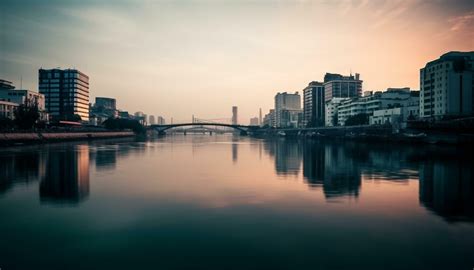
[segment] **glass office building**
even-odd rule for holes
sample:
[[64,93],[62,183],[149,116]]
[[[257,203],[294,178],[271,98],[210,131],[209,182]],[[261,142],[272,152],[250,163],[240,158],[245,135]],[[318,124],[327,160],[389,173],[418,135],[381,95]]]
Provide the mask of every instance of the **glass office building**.
[[45,103],[46,109],[49,113],[51,120],[76,120],[76,115],[80,116],[81,121],[89,121],[89,77],[83,73],[75,69],[39,69],[39,92],[45,96]]

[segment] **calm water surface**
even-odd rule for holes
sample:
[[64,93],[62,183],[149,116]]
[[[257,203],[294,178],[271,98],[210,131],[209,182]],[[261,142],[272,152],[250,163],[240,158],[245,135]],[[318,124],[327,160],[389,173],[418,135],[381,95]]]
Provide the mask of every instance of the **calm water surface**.
[[18,269],[433,269],[474,269],[474,166],[473,149],[425,146],[380,145],[356,143],[278,140],[263,140],[244,137],[198,135],[186,136],[176,135],[148,141],[122,140],[68,143],[0,149],[0,266],[1,270]]

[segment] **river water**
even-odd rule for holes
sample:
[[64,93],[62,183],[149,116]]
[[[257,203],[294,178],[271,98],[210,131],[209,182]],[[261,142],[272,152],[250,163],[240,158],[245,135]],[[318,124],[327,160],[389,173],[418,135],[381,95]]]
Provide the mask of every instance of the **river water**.
[[0,149],[0,266],[2,270],[19,269],[474,269],[474,166],[473,149],[468,147],[416,146],[278,139],[267,140],[227,135],[176,135],[145,141],[129,139],[52,144]]

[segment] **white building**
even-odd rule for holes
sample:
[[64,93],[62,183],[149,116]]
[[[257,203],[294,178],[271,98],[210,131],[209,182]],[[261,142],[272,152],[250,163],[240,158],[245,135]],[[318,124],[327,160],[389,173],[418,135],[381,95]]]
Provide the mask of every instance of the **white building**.
[[443,55],[438,59],[427,63],[425,67],[420,70],[420,118],[440,119],[446,116],[465,116],[474,114],[474,96],[473,92],[474,84],[474,51],[469,52],[450,52]]
[[289,94],[286,92],[281,93],[277,93],[275,97],[275,123],[276,127],[289,127],[294,125],[288,122],[290,118],[296,114],[302,113],[301,104],[301,100],[300,96],[297,91],[293,94]]
[[325,104],[325,126],[333,126],[338,123],[337,117],[338,113],[338,107],[343,101],[350,100],[350,98],[333,98]]
[[18,104],[16,103],[0,100],[0,118],[7,118],[13,120],[14,120],[14,112],[15,110],[18,106]]
[[410,88],[389,88],[384,92],[366,92],[363,97],[355,98],[341,101],[337,108],[338,112],[337,114],[338,118],[338,125],[344,125],[346,120],[350,117],[360,114],[366,114],[371,116],[375,110],[383,109],[401,107],[412,107],[411,112],[414,117],[418,117],[418,111],[413,106],[419,103],[419,91],[410,91]]

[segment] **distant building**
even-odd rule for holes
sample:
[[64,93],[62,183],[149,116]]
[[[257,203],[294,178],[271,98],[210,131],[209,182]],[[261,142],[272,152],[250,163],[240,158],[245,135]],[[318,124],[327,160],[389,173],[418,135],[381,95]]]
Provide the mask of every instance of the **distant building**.
[[156,124],[155,120],[155,116],[154,115],[150,115],[149,118],[149,124],[151,125],[155,125]]
[[425,67],[420,70],[420,118],[440,119],[446,116],[466,116],[474,114],[474,93],[474,51],[469,52],[450,52],[443,55],[438,59],[427,63]]
[[116,100],[115,98],[101,97],[96,97],[95,102],[95,107],[102,108],[108,110],[116,110]]
[[324,79],[325,103],[335,97],[342,98],[351,98],[361,96],[362,90],[362,80],[360,80],[360,76],[357,72],[354,77],[352,74],[348,76],[344,76],[339,74],[326,73]]
[[262,110],[260,107],[259,112],[259,125],[262,126],[263,124],[262,114]]
[[275,127],[276,126],[275,115],[275,111],[274,109],[270,109],[268,114],[265,115],[263,119],[263,126],[271,127]]
[[259,124],[259,118],[257,117],[252,117],[254,118],[250,118],[250,125],[253,126],[258,126]]
[[232,109],[232,123],[233,125],[237,125],[238,123],[238,108],[237,106],[233,106]]
[[46,109],[53,120],[74,120],[76,115],[80,117],[82,121],[89,121],[89,77],[83,73],[75,69],[39,69],[39,92],[45,96],[45,101]]
[[301,100],[300,96],[297,91],[293,94],[289,94],[286,92],[281,93],[277,93],[275,97],[275,121],[276,127],[298,127],[300,119],[302,120],[299,115],[302,113],[301,106]]
[[130,118],[130,116],[128,112],[129,111],[120,111],[119,110],[118,115],[119,118],[128,119]]
[[95,106],[92,106],[90,110],[89,123],[93,125],[100,125],[106,120],[110,118],[114,118],[118,117],[118,111],[116,108],[116,101],[114,98],[102,97],[96,97],[96,101],[94,105]]
[[303,98],[304,96],[303,105],[304,115],[303,126],[307,127],[311,127],[324,126],[325,118],[325,95],[323,83],[315,81],[311,81],[307,87],[303,89]]
[[349,98],[332,98],[332,99],[325,103],[325,126],[337,126],[338,124],[338,108],[341,103],[341,102],[346,101],[351,99]]
[[134,113],[134,119],[140,122],[140,124],[145,125],[147,124],[147,118],[146,114],[142,113],[144,112],[139,111]]
[[166,123],[165,118],[161,116],[158,116],[157,119],[157,124],[160,125],[165,125]]

